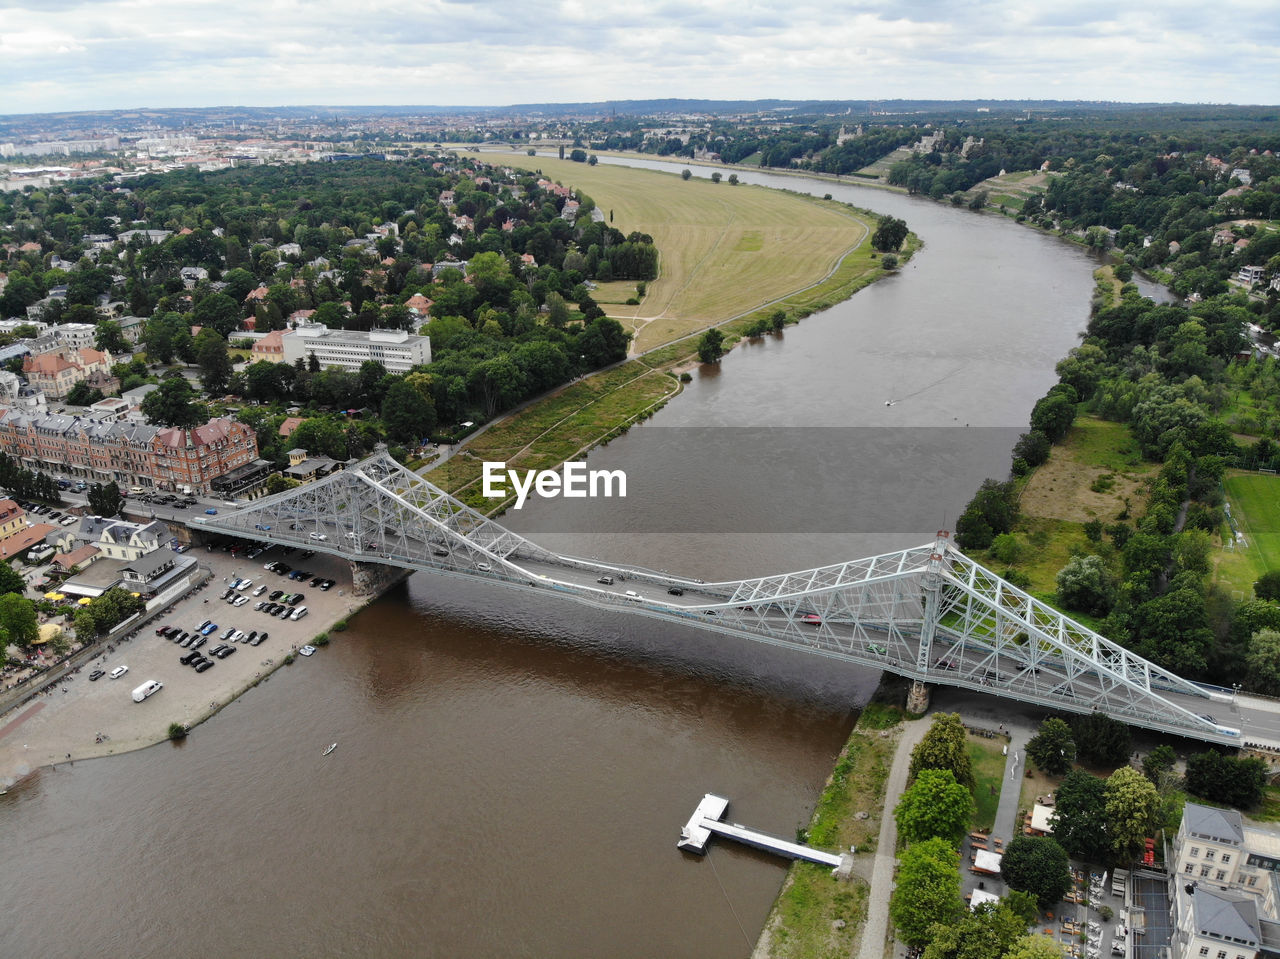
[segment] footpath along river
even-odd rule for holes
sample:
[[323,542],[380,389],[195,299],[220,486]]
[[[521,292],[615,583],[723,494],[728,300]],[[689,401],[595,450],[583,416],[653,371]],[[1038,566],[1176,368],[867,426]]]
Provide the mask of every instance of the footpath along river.
[[[759,933],[784,874],[783,865],[761,853],[720,844],[702,861],[674,849],[678,830],[704,791],[726,794],[734,820],[786,835],[806,821],[833,759],[878,677],[839,663],[489,587],[418,576],[360,614],[332,645],[253,690],[182,743],[40,773],[0,798],[7,867],[0,874],[0,956],[744,956]],[[1008,222],[886,192],[749,172],[743,180],[824,194],[904,218],[926,245],[903,271],[779,336],[735,350],[646,425],[590,455],[591,466],[626,469],[629,496],[609,501],[533,501],[503,521],[557,548],[716,579],[805,568],[924,542],[954,518],[984,476],[1006,472],[1010,445],[1086,320],[1094,264],[1085,251]]]

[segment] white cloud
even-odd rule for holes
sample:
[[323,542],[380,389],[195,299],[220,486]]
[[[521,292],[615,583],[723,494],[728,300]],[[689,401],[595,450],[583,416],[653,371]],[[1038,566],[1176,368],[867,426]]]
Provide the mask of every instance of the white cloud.
[[820,4],[807,0],[763,6],[731,0],[637,3],[632,0],[186,0],[0,0],[0,113],[148,106],[403,103],[469,104],[675,97],[756,98],[1028,98],[1280,102],[1280,32],[1269,0],[1228,0],[1211,8],[1181,0],[1146,6],[1084,0],[1065,6],[998,0],[960,5],[939,0],[857,0]]

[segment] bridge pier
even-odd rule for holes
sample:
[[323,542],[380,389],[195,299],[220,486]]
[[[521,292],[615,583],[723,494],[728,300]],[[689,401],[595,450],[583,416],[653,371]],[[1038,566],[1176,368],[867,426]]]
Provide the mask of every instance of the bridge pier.
[[907,712],[918,715],[926,713],[929,707],[931,691],[929,686],[923,682],[915,679],[908,693],[906,701],[906,707]]
[[353,594],[357,596],[376,596],[409,576],[411,571],[398,567],[376,563],[351,560],[349,566],[351,570]]

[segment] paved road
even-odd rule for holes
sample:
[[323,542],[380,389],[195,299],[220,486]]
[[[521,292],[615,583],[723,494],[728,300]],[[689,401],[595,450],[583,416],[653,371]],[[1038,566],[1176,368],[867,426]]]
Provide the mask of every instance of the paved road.
[[892,813],[907,785],[911,752],[932,724],[932,715],[925,718],[904,723],[886,785],[881,831],[878,838],[872,875],[867,917],[863,928],[858,959],[883,959],[885,942],[889,929],[889,900],[894,888],[894,875],[896,868],[896,822]]

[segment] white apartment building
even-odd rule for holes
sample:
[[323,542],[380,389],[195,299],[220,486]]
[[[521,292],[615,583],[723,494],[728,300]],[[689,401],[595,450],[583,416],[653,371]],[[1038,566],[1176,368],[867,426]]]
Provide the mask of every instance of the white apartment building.
[[1280,833],[1245,824],[1238,810],[1210,808],[1188,801],[1173,847],[1171,914],[1173,932],[1169,959],[1257,959],[1280,956]]
[[335,366],[357,372],[366,360],[377,360],[391,373],[405,373],[415,366],[431,363],[430,338],[398,330],[377,329],[367,332],[332,330],[320,324],[311,324],[299,327],[281,337],[285,362],[292,363],[300,359],[308,363],[311,356],[315,356],[321,368]]

